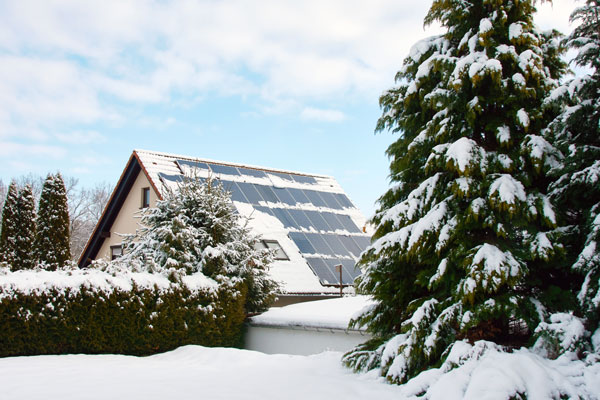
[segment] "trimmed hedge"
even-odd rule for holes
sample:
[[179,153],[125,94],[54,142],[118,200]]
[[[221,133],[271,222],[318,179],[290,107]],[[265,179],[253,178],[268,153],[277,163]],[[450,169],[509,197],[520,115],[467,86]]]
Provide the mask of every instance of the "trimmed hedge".
[[0,357],[30,355],[81,353],[94,354],[109,353],[113,354],[146,355],[171,350],[182,345],[193,344],[208,346],[237,346],[241,344],[243,327],[245,295],[241,288],[222,285],[218,289],[212,288],[191,290],[184,285],[172,285],[168,288],[142,288],[134,284],[130,291],[115,288],[111,290],[97,291],[82,286],[76,290],[51,288],[41,291],[25,292],[0,288]]

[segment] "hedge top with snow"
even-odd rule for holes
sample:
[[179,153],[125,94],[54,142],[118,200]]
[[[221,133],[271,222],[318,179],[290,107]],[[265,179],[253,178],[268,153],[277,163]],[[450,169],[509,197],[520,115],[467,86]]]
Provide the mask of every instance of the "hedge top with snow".
[[[440,22],[448,32],[416,43],[396,77],[398,84],[380,97],[383,112],[376,129],[398,132],[401,137],[387,149],[394,186],[378,200],[381,206],[373,221],[377,226],[375,241],[360,260],[366,271],[357,284],[359,291],[372,295],[377,302],[355,322],[367,326],[376,338],[345,355],[345,363],[357,369],[381,368],[381,373],[393,382],[404,382],[420,372],[442,362],[457,339],[488,340],[513,348],[531,343],[538,337],[538,347],[551,356],[567,351],[589,351],[589,333],[583,327],[586,322],[569,313],[579,310],[576,296],[582,277],[561,260],[567,250],[561,241],[560,218],[548,195],[549,172],[561,169],[563,156],[544,130],[561,109],[559,104],[543,103],[566,69],[560,58],[562,49],[558,32],[539,32],[533,24],[534,1],[477,0],[473,1],[434,1],[424,23]],[[561,340],[576,331],[576,341]],[[553,323],[552,315],[560,315],[560,323]]]

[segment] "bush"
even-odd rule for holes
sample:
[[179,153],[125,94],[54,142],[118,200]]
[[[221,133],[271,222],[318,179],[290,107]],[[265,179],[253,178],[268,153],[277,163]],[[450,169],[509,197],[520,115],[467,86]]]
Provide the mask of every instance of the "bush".
[[[127,273],[117,276],[101,271],[91,270],[25,271],[11,272],[6,268],[0,268],[0,356],[82,353],[94,354],[109,353],[144,355],[167,351],[183,345],[192,344],[207,346],[237,346],[241,344],[244,313],[245,294],[241,286],[216,285],[197,277],[174,283],[160,275]],[[29,282],[25,286],[19,282]]]

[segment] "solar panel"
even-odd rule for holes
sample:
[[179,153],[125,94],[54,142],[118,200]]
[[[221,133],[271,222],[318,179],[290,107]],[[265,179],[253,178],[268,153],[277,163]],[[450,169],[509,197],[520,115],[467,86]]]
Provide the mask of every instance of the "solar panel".
[[303,190],[295,188],[288,188],[289,194],[293,197],[296,202],[296,203],[305,204],[311,204],[311,203],[310,199],[306,196]]
[[275,172],[269,172],[267,173],[273,175],[277,176],[282,179],[292,182],[294,181],[291,175],[290,174]]
[[338,237],[346,248],[347,249],[356,257],[358,257],[362,251],[362,250],[350,236],[340,235]]
[[294,209],[290,209],[288,210],[290,214],[300,228],[303,229],[309,230],[313,226],[303,210]]
[[362,231],[358,228],[354,222],[348,215],[342,214],[338,214],[336,215],[344,227],[344,229],[351,233],[362,233]]
[[280,188],[274,187],[273,190],[275,194],[279,200],[279,202],[290,205],[296,205],[296,202],[286,188]]
[[310,201],[311,203],[317,207],[327,207],[327,205],[323,200],[319,194],[319,193],[313,190],[304,190],[303,192]]
[[305,210],[305,213],[314,228],[319,231],[331,231],[331,228],[320,214],[321,213],[311,210]]
[[184,170],[183,166],[185,166],[191,168],[195,168],[208,170],[209,168],[207,163],[202,162],[187,160],[183,160],[179,159],[175,162],[179,165],[180,169]]
[[324,212],[320,214],[322,216],[333,231],[340,230],[346,230],[346,228],[340,221],[336,214],[329,212]]
[[287,210],[279,208],[271,208],[272,211],[275,216],[281,221],[285,228],[299,228],[299,227],[291,216]]
[[243,182],[237,182],[240,188],[247,199],[251,204],[259,204],[259,202],[264,201],[264,200],[257,190],[254,184],[247,183]]
[[351,257],[352,255],[350,251],[345,247],[337,235],[327,234],[329,235],[323,235],[323,237],[327,243],[329,247],[333,250],[334,254],[338,256],[347,256]]
[[321,234],[313,233],[305,233],[306,238],[308,239],[312,246],[317,252],[317,253],[327,255],[334,256],[335,254],[331,248],[329,247]]
[[242,191],[236,183],[236,182],[231,181],[227,181],[221,180],[224,189],[230,192],[231,192],[231,197],[233,201],[243,202],[245,203],[249,203]]
[[301,175],[291,174],[293,175],[291,175],[294,180],[295,181],[299,183],[310,184],[315,184],[318,182],[317,181],[314,177]]
[[179,182],[183,182],[184,175],[178,174],[169,174],[159,173],[159,177],[167,181],[179,183]]
[[336,209],[340,209],[344,208],[337,202],[336,197],[333,193],[325,192],[319,192],[319,194],[326,204],[328,208]]
[[260,170],[238,167],[238,170],[241,174],[242,175],[255,177],[260,178],[266,178],[267,176],[265,172]]
[[236,175],[240,175],[240,174],[236,167],[229,166],[217,164],[209,164],[209,165],[211,169],[215,174]]
[[360,268],[357,267],[355,262],[352,260],[343,259],[342,262],[343,265],[346,270],[353,278],[354,279],[359,276],[362,272]]
[[267,186],[261,185],[254,185],[265,201],[273,203],[279,203],[279,201],[272,188]]
[[306,257],[309,266],[317,276],[322,284],[333,284],[337,283],[336,277],[332,274],[331,269],[327,264],[322,258],[314,257]]
[[349,199],[345,194],[337,193],[335,193],[335,196],[338,202],[339,203],[345,208],[352,208],[354,207],[350,200]]
[[294,242],[298,247],[301,253],[306,254],[316,254],[317,252],[310,242],[308,240],[304,234],[299,232],[289,232],[288,235]]
[[324,259],[325,262],[336,279],[334,282],[339,284],[339,274],[336,270],[336,265],[342,264],[342,285],[353,285],[354,278],[344,267],[342,260],[338,259]]
[[363,251],[368,247],[370,246],[371,242],[370,237],[364,236],[352,236],[353,240],[357,243],[358,247],[362,249]]

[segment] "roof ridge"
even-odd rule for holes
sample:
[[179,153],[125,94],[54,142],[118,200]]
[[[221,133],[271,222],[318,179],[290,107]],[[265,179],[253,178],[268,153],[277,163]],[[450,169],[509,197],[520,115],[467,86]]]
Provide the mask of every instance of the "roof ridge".
[[138,153],[143,153],[160,156],[181,159],[198,162],[204,162],[222,165],[240,167],[254,169],[269,172],[285,173],[306,176],[316,177],[328,179],[335,179],[333,176],[289,170],[245,164],[226,161],[214,160],[213,159],[194,157],[185,155],[163,152],[154,150],[134,149],[133,152]]

